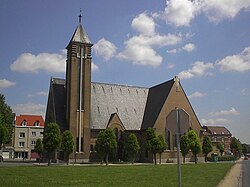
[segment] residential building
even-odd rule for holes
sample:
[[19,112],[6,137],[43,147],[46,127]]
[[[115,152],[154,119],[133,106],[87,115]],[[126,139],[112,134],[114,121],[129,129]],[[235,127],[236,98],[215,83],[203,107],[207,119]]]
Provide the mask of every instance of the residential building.
[[203,126],[204,131],[204,135],[207,135],[211,139],[215,152],[217,149],[217,153],[218,152],[217,148],[216,148],[219,143],[221,143],[225,150],[224,151],[225,154],[231,154],[230,146],[231,142],[232,135],[231,133],[226,127],[222,126]]
[[39,156],[34,151],[34,147],[38,138],[42,139],[43,137],[44,123],[43,117],[39,115],[19,115],[21,116],[16,116],[15,120],[14,129],[13,145],[15,153],[14,154],[14,158],[23,159],[35,159]]

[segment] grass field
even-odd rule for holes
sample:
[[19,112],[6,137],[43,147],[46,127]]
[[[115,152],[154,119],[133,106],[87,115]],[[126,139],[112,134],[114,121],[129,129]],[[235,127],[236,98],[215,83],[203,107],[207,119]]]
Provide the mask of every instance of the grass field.
[[[155,166],[153,165],[133,166],[129,165],[127,166],[123,165],[119,166],[59,166],[28,166],[6,167],[0,167],[0,187],[9,186],[49,186],[53,187],[58,186],[124,186],[128,187],[135,186],[178,186],[177,169],[177,165],[169,164],[167,165],[159,165]],[[213,163],[209,164],[192,164],[182,165],[182,186],[184,187],[189,186],[196,187],[213,187],[217,185],[227,172],[233,165],[233,163]]]

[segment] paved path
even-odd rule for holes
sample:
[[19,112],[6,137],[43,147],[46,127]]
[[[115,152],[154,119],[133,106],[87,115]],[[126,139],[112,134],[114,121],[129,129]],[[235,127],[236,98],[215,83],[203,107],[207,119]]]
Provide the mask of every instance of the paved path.
[[242,160],[238,161],[235,164],[227,174],[223,180],[219,183],[218,187],[242,187]]

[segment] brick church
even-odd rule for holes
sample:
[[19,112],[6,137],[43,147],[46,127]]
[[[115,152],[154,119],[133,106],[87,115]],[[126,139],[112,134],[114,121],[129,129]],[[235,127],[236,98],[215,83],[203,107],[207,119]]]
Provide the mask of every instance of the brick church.
[[138,160],[143,161],[152,161],[152,156],[147,153],[144,146],[145,130],[150,127],[155,129],[157,134],[162,134],[168,144],[168,149],[162,155],[162,162],[176,158],[176,137],[172,127],[176,124],[176,107],[180,108],[180,116],[181,132],[184,133],[191,129],[195,130],[198,135],[201,135],[202,127],[177,77],[157,85],[147,88],[136,86],[132,86],[91,82],[91,60],[92,62],[91,50],[92,44],[79,19],[79,23],[67,47],[66,74],[66,79],[51,78],[47,106],[45,124],[52,122],[56,122],[60,127],[61,131],[68,130],[72,132],[75,142],[75,147],[74,154],[71,155],[71,159],[75,159],[80,162],[87,162],[96,160],[97,156],[94,149],[96,140],[99,132],[104,129],[109,128],[113,129],[118,140],[124,131],[129,131],[135,133],[138,138],[141,148]]

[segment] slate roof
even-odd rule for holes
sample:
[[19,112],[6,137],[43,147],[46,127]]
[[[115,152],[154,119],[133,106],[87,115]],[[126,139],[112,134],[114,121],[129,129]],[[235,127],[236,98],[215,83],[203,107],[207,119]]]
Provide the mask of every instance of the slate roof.
[[174,79],[168,81],[150,88],[149,91],[146,105],[144,117],[143,116],[142,128],[140,129],[144,130],[148,128],[149,127],[153,127],[154,124],[165,102],[167,98],[174,83]]
[[145,108],[146,104],[146,100],[148,95],[148,88],[120,85],[110,84],[96,83],[92,83],[91,88],[92,88],[91,97],[91,129],[105,129],[107,125],[110,118],[111,114],[117,113],[121,120],[126,130],[139,130],[141,126]]
[[[148,93],[148,88],[130,86],[110,84],[98,83],[91,83],[91,129],[105,129],[112,114],[117,113],[119,116],[126,130],[139,130],[141,126]],[[52,100],[53,106],[48,106],[48,111],[51,107],[53,111],[47,113],[53,112],[53,118],[46,114],[46,121],[52,120],[59,124],[61,128],[66,129],[66,95],[65,80],[53,78],[51,81],[51,88]]]
[[46,123],[51,122],[56,122],[60,127],[63,130],[67,129],[66,116],[66,90],[65,83],[66,83],[65,79],[52,78],[51,81],[50,89],[49,98],[48,104],[50,104],[52,104],[50,106],[48,105],[47,108],[46,119]]
[[86,32],[82,26],[83,25],[79,24],[76,29],[70,41],[70,42],[74,41],[72,42],[86,43],[91,44],[91,42]]

